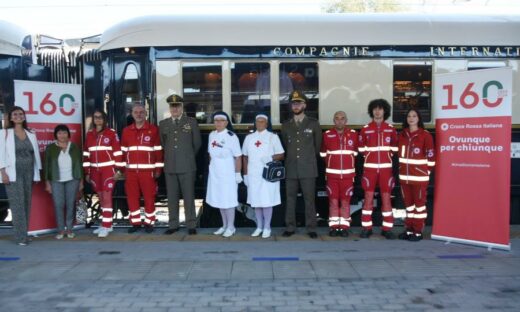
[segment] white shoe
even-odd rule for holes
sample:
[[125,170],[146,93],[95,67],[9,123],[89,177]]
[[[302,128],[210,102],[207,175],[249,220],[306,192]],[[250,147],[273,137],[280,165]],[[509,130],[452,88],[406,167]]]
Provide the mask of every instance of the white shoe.
[[262,234],[262,238],[269,238],[271,235],[271,229],[264,229]]
[[229,230],[231,229],[226,229],[223,235],[222,236],[227,238],[233,236],[235,234],[236,230],[237,229]]
[[227,230],[223,227],[220,228],[212,234],[216,235],[221,235]]
[[62,233],[58,233],[55,237],[55,239],[60,240],[64,238],[64,234]]
[[[99,234],[99,233],[103,227],[101,226],[100,226],[92,232],[94,233],[92,234]],[[113,231],[113,227],[109,228],[105,228],[109,231],[107,232],[111,232]]]
[[108,235],[111,231],[111,229],[109,228],[100,227],[100,229],[98,233],[98,237],[100,238],[104,238],[108,236]]
[[251,235],[253,237],[257,237],[262,233],[262,229],[257,228]]

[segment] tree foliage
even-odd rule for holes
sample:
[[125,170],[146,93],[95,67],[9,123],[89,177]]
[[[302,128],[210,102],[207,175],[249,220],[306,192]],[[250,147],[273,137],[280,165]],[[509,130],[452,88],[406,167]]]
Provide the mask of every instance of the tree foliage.
[[401,12],[405,10],[405,7],[401,5],[400,1],[396,0],[327,0],[322,7],[322,11],[328,13],[356,13],[387,12]]

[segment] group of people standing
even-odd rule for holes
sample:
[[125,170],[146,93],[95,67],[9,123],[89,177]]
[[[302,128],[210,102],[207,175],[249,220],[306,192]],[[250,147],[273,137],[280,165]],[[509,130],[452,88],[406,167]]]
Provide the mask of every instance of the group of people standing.
[[[351,223],[350,204],[356,172],[356,158],[359,152],[364,158],[362,184],[365,194],[361,217],[362,229],[360,238],[369,238],[372,234],[372,219],[374,192],[379,187],[383,220],[381,235],[388,239],[393,239],[393,215],[390,198],[391,191],[394,186],[393,155],[397,153],[399,161],[399,177],[406,210],[405,231],[397,237],[415,242],[421,239],[426,217],[426,194],[431,168],[435,165],[433,138],[425,129],[419,112],[413,109],[408,110],[400,135],[386,120],[390,115],[390,106],[386,100],[380,99],[370,101],[367,112],[373,120],[358,133],[347,127],[347,114],[340,110],[333,115],[334,128],[323,133],[318,120],[304,115],[308,100],[303,92],[294,91],[288,96],[293,117],[282,124],[281,139],[271,129],[268,114],[256,114],[253,132],[247,135],[241,147],[228,115],[221,111],[212,114],[215,130],[209,134],[207,150],[210,159],[206,198],[206,203],[220,211],[222,226],[213,234],[229,237],[235,234],[235,209],[238,205],[238,185],[243,182],[247,188],[247,203],[254,207],[257,227],[251,236],[270,238],[273,207],[281,203],[280,182],[269,182],[261,176],[264,168],[269,162],[285,160],[286,178],[286,205],[284,238],[295,234],[297,197],[300,189],[305,203],[305,215],[307,234],[312,238],[318,238],[316,231],[315,184],[318,173],[317,155],[324,159],[329,200],[329,236],[348,236]],[[195,203],[196,156],[201,146],[201,134],[196,120],[183,114],[183,98],[174,94],[167,98],[171,117],[161,121],[158,127],[146,121],[146,108],[138,104],[133,106],[131,114],[135,122],[124,128],[120,141],[115,130],[108,127],[106,112],[94,110],[91,129],[87,132],[82,153],[77,145],[72,142],[69,127],[59,124],[54,130],[55,141],[47,146],[43,163],[45,188],[53,196],[58,232],[55,239],[73,238],[74,207],[86,181],[98,196],[102,215],[101,225],[93,232],[100,237],[107,237],[112,230],[113,206],[112,195],[116,181],[124,178],[131,225],[129,233],[154,231],[157,178],[164,173],[166,183],[169,214],[169,227],[163,234],[170,235],[179,231],[179,199],[183,199],[188,235],[197,235]],[[15,238],[20,245],[28,244],[27,230],[30,211],[32,183],[40,180],[41,161],[35,134],[27,127],[24,109],[15,106],[8,112],[5,129],[0,132],[0,164],[1,182],[5,184],[12,212]],[[141,194],[144,200],[144,219],[141,214],[140,203]]]

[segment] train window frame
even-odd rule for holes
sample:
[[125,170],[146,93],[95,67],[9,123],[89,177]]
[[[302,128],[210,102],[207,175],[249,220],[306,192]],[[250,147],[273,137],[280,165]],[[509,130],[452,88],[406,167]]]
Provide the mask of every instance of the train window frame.
[[[417,107],[418,111],[421,113],[424,123],[433,123],[433,87],[434,65],[434,61],[425,61],[408,60],[404,61],[392,61],[392,107],[391,111],[392,123],[399,124],[403,122],[405,117],[405,112],[411,107],[399,108],[396,102],[396,98],[400,98],[405,103],[409,101],[412,102],[423,102],[418,104],[427,107]],[[429,88],[424,86],[427,80],[422,80],[421,87],[421,91],[419,94],[416,87],[417,81],[405,80],[396,80],[396,67],[400,66],[405,67],[411,67],[415,66],[419,67],[429,67]],[[402,89],[396,89],[397,83],[398,81],[406,82],[410,81],[411,83],[403,84]],[[417,75],[421,77],[423,73],[419,72]],[[410,99],[413,97],[419,98],[416,100]],[[416,92],[414,96],[411,95],[412,92]],[[400,104],[399,107],[405,105],[407,104]],[[421,101],[423,98],[426,100]]]
[[[227,77],[226,73],[226,60],[198,60],[200,59],[189,60],[185,59],[180,61],[180,71],[181,95],[184,99],[184,113],[189,116],[195,118],[200,125],[211,125],[211,115],[216,111],[222,110],[228,112],[230,110],[225,108],[227,107],[226,92]],[[220,94],[221,98],[220,103],[221,104],[220,109],[214,108],[212,112],[208,112],[207,107],[203,106],[203,110],[199,112],[198,108],[194,112],[190,112],[187,106],[191,103],[187,100],[190,97],[186,95],[185,78],[185,73],[184,69],[190,67],[205,66],[211,66],[220,67],[220,78],[215,78],[220,80],[220,88],[214,88],[220,90]],[[204,122],[200,121],[204,118]],[[199,113],[205,113],[203,114],[198,114]],[[201,105],[196,103],[194,104]]]
[[[137,104],[144,104],[143,93],[141,82],[141,76],[138,69],[140,65],[137,62],[129,61],[124,67],[121,77],[121,83],[120,98],[124,106],[124,112],[126,120],[126,127],[134,122],[133,118],[131,114],[132,107]],[[136,89],[134,90],[135,92],[131,93],[127,92],[129,88],[126,87],[130,85],[130,83],[135,84]],[[150,115],[150,108],[145,106],[147,117],[147,119]],[[128,97],[129,93],[135,95],[135,97]],[[132,71],[128,69],[133,68]]]
[[[276,87],[277,93],[278,106],[277,110],[278,120],[282,123],[291,118],[292,114],[290,108],[287,109],[286,115],[284,117],[283,106],[288,104],[283,104],[284,100],[291,92],[282,94],[281,85],[281,74],[282,72],[281,67],[286,64],[294,63],[299,64],[314,64],[316,68],[315,67],[315,72],[317,76],[316,81],[316,95],[312,98],[317,100],[316,106],[316,110],[309,114],[309,103],[307,103],[307,109],[306,107],[307,116],[310,116],[319,120],[320,116],[320,79],[319,75],[320,69],[320,60],[311,60],[293,59],[285,60],[278,62],[277,71]],[[302,91],[307,94],[304,89],[300,91]],[[310,101],[312,99],[308,97]]]
[[[271,119],[273,114],[274,100],[272,96],[273,85],[272,74],[273,65],[272,60],[265,59],[267,60],[249,59],[251,60],[230,60],[229,64],[230,82],[229,88],[230,102],[230,115],[233,120],[233,124],[246,125],[250,126],[254,124],[254,115],[260,112],[266,113]],[[249,117],[251,120],[247,122],[241,122],[244,118],[244,110],[238,112],[233,108],[234,94],[234,84],[235,78],[233,74],[234,69],[236,64],[242,64],[240,65],[248,64],[251,66],[257,64],[261,64],[266,65],[267,69],[267,84],[268,90],[261,92],[259,100],[261,100],[262,96],[267,96],[269,103],[269,107],[268,111],[264,110],[253,111],[253,114]],[[240,114],[240,122],[236,122],[239,112]],[[240,80],[244,74],[242,74],[240,78],[237,79]],[[237,80],[237,84],[241,83]],[[252,93],[258,93],[257,91]]]

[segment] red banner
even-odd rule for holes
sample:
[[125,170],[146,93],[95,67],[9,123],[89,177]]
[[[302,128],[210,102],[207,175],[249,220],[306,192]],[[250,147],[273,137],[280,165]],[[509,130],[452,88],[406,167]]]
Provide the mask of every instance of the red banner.
[[435,78],[435,98],[437,155],[435,183],[434,213],[432,238],[454,242],[465,243],[509,250],[510,176],[510,168],[512,72],[510,68],[504,68],[438,75]]
[[[24,108],[29,127],[35,131],[41,155],[42,165],[44,161],[44,153],[46,146],[54,141],[54,129],[57,124],[66,124],[69,128],[71,132],[71,141],[81,146],[82,138],[81,89],[81,85],[62,84],[42,82],[21,81],[15,80],[15,105]],[[56,228],[55,213],[51,195],[45,191],[45,183],[43,180],[33,185],[32,203],[29,226],[29,233],[34,234],[43,231],[51,230]]]

